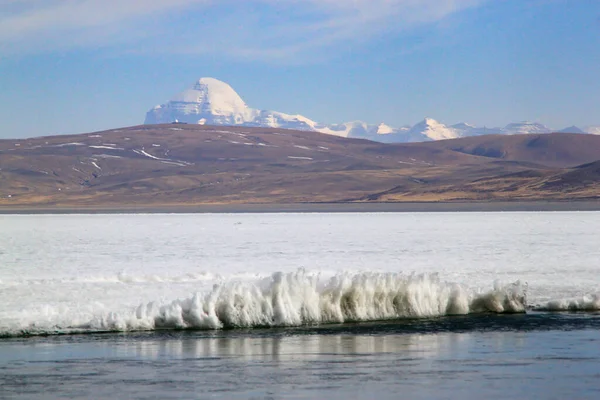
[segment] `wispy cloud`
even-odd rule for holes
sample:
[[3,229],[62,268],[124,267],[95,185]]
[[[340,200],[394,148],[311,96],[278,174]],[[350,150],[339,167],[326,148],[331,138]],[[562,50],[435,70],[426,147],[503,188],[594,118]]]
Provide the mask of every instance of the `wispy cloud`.
[[210,53],[239,58],[278,60],[290,58],[298,59],[313,54],[327,54],[335,49],[368,42],[372,38],[404,31],[419,25],[435,23],[465,9],[479,5],[486,0],[170,0],[0,0],[0,53],[5,56],[76,49],[118,48],[123,51],[182,53]]

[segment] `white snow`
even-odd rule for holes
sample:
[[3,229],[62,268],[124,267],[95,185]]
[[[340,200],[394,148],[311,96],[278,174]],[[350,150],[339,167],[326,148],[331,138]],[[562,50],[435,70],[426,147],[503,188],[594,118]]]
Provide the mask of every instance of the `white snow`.
[[104,154],[96,154],[93,156],[101,158],[122,158],[124,157],[114,155]]
[[91,164],[95,167],[100,170],[101,170],[103,169],[99,166],[98,165],[95,161],[92,161]]
[[169,164],[181,166],[186,166],[189,164],[180,163],[182,162],[169,161],[161,160],[161,162],[165,164]]
[[313,160],[313,158],[308,157],[292,156],[288,156],[286,157],[290,159],[305,160]]
[[527,134],[546,133],[550,133],[551,131],[549,128],[542,124],[538,123],[525,121],[526,122],[513,123],[506,125],[503,130],[505,134]]
[[138,150],[133,148],[133,152],[137,154],[145,156],[154,160],[160,161],[165,163],[169,163],[181,166],[186,166],[191,165],[193,164],[184,161],[157,157],[148,153],[143,149]]
[[425,118],[423,121],[415,125],[407,132],[407,136],[410,138],[409,141],[416,141],[414,142],[429,140],[440,140],[457,138],[461,136],[459,131],[453,128],[450,128],[443,124],[431,118]]
[[134,150],[134,152],[156,160],[162,160],[161,158],[154,156],[148,153],[144,150],[137,150],[139,151]]
[[232,114],[239,114],[245,112],[248,107],[238,94],[227,84],[213,78],[201,78],[193,87],[182,92],[175,96],[171,101],[183,103],[201,103],[213,114],[219,115]]
[[391,126],[384,124],[386,123],[382,123],[378,126],[377,130],[377,134],[383,135],[384,134],[389,134],[394,133],[394,128],[390,127]]
[[312,150],[309,147],[305,146],[298,145],[294,145],[293,147],[306,150]]
[[102,149],[119,150],[124,150],[124,148],[120,148],[111,146],[103,145],[91,145],[88,147],[96,149]]
[[74,146],[82,146],[86,145],[84,143],[76,142],[72,142],[68,143],[58,144],[51,147],[57,147]]

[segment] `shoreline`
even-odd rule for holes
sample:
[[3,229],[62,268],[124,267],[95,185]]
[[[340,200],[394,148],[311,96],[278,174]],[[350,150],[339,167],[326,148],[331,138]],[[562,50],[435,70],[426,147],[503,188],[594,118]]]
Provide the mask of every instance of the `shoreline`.
[[306,203],[284,204],[216,204],[194,205],[143,205],[99,206],[0,206],[0,215],[15,214],[110,214],[152,214],[173,213],[177,214],[196,213],[337,213],[384,212],[510,212],[561,211],[600,211],[600,201],[515,201],[513,202],[429,202],[395,203]]

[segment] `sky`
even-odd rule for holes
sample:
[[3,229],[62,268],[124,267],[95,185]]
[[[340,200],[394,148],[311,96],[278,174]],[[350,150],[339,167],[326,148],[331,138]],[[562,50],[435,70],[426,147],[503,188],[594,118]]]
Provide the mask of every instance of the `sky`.
[[0,0],[0,138],[15,138],[88,132],[141,124],[148,109],[165,102],[202,77],[213,77],[229,83],[251,107],[302,115],[323,123],[338,123],[357,120],[394,126],[412,125],[429,116],[447,124],[462,122],[491,127],[524,120],[541,122],[556,130],[569,126],[600,125],[600,0],[168,0]]

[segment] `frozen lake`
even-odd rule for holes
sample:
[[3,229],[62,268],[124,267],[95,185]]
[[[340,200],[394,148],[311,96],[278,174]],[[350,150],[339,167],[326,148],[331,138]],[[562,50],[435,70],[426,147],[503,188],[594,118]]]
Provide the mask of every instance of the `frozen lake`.
[[[0,215],[0,348],[2,386],[14,396],[53,398],[98,396],[111,397],[108,387],[118,387],[130,397],[147,398],[152,388],[162,398],[198,397],[191,393],[228,397],[343,398],[365,397],[367,388],[381,398],[394,398],[395,390],[412,388],[415,398],[467,398],[468,387],[491,395],[546,394],[544,398],[595,397],[598,393],[600,281],[600,212],[517,212],[507,213],[186,214],[62,215]],[[493,385],[521,374],[533,379],[504,392]],[[567,364],[581,384],[570,383],[561,369]],[[135,376],[160,373],[153,383]],[[88,335],[54,336],[65,333],[84,333]],[[68,376],[86,375],[69,383]],[[479,373],[488,377],[476,382]],[[230,374],[239,374],[239,383]]]

